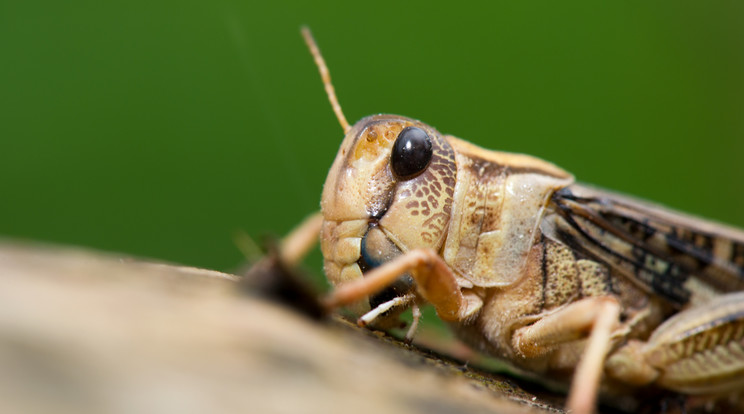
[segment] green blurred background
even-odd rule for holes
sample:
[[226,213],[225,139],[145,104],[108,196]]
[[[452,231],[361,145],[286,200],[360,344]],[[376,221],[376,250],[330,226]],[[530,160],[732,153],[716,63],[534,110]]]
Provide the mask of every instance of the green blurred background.
[[342,106],[351,122],[377,111],[407,115],[485,147],[533,154],[554,162],[573,172],[580,180],[615,189],[729,223],[744,225],[744,162],[744,1],[672,2],[523,1],[472,6],[465,2],[361,2],[141,1],[3,1],[0,12],[0,237],[84,246],[224,270],[231,269],[243,259],[233,242],[234,231],[283,234],[318,206],[322,183],[343,135],[326,99],[316,69],[298,32],[301,24],[310,25],[329,64]]

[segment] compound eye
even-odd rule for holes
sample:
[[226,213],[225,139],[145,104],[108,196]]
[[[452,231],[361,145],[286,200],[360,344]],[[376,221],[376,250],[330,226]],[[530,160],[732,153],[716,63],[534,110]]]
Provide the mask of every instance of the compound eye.
[[426,132],[420,128],[416,127],[406,127],[399,134],[392,148],[391,161],[391,166],[393,171],[398,178],[405,180],[410,179],[418,175],[425,170],[431,160],[432,154],[433,153],[431,140]]

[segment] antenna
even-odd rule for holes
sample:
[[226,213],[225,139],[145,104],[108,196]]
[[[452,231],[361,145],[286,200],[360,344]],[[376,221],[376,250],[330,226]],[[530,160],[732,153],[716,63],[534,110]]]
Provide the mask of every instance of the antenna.
[[343,113],[335,93],[335,90],[332,84],[330,74],[325,62],[315,41],[310,30],[307,26],[302,26],[301,32],[314,59],[319,71],[330,103],[337,118],[345,133],[347,133],[351,128]]

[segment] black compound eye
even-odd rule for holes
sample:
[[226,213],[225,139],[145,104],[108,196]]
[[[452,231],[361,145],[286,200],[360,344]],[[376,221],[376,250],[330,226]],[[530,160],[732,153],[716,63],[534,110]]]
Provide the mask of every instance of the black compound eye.
[[432,154],[433,153],[431,140],[425,131],[420,128],[414,127],[406,127],[399,134],[392,148],[391,162],[392,170],[398,178],[405,179],[413,178],[425,170],[431,160]]

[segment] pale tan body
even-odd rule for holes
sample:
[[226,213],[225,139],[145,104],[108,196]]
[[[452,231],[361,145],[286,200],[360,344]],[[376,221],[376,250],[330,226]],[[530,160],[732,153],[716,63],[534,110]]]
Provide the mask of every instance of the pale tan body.
[[[549,163],[530,156],[489,151],[450,136],[444,136],[426,124],[400,116],[380,115],[363,119],[351,128],[340,115],[346,135],[323,188],[321,244],[327,277],[337,287],[326,302],[331,307],[347,305],[363,316],[361,321],[382,326],[405,308],[429,302],[463,339],[481,350],[507,359],[530,370],[574,377],[568,407],[577,412],[591,412],[603,372],[608,385],[642,386],[652,385],[688,393],[740,394],[744,368],[744,233],[576,184],[570,174]],[[415,127],[425,131],[433,142],[433,157],[424,171],[413,177],[399,178],[391,171],[391,147],[404,128]],[[400,285],[404,274],[413,281],[382,302],[370,300],[396,283]],[[311,42],[335,109],[340,113],[322,60]],[[368,256],[381,263],[367,270]]]
[[[396,302],[394,307],[404,307],[422,299],[433,304],[442,319],[453,322],[454,329],[464,340],[484,351],[510,360],[533,371],[568,375],[584,360],[587,373],[576,376],[583,383],[598,383],[603,364],[612,380],[638,386],[658,382],[663,386],[688,392],[736,392],[740,386],[729,378],[718,378],[716,386],[709,386],[714,377],[708,373],[684,379],[679,376],[669,377],[664,365],[646,360],[646,355],[675,346],[675,335],[685,335],[691,326],[665,331],[667,339],[640,345],[663,321],[679,310],[624,272],[622,268],[593,258],[563,243],[558,234],[565,225],[551,199],[558,190],[575,188],[579,192],[593,191],[574,184],[572,176],[551,164],[529,156],[487,151],[450,136],[440,137],[453,149],[444,157],[456,167],[451,191],[421,192],[422,183],[391,184],[387,169],[386,134],[392,139],[404,126],[417,125],[437,134],[432,128],[400,116],[376,116],[360,121],[347,136],[326,183],[322,204],[324,221],[321,241],[328,278],[340,288],[333,294],[335,304],[355,304],[358,314],[370,311],[369,304],[358,300],[378,291],[409,270],[416,282],[418,299]],[[370,212],[386,202],[385,213],[372,231],[385,233],[376,248],[382,251],[393,248],[391,267],[374,269],[364,278],[358,264],[362,239],[370,229]],[[701,316],[698,310],[713,298],[723,294],[695,277],[687,283],[693,294],[687,305],[696,309],[679,314],[683,320],[699,319],[691,328],[704,329],[722,316]],[[734,371],[744,373],[742,362],[736,354],[744,326],[739,319],[731,324],[728,341],[712,340],[685,355],[681,359],[712,358],[704,353],[722,345],[716,352],[726,352],[739,364]],[[744,310],[742,295],[733,298],[726,315]],[[576,396],[575,408],[591,407],[593,400]],[[449,172],[421,178],[430,184],[431,179],[449,181]],[[627,249],[626,243],[608,238],[618,252]],[[722,250],[731,240],[715,240],[715,249]],[[369,188],[391,193],[392,200],[381,201],[384,197]],[[727,229],[728,235],[744,240],[743,234]],[[428,199],[430,212],[421,212],[423,201]],[[595,347],[585,350],[591,332]],[[604,364],[607,351],[611,356]]]

